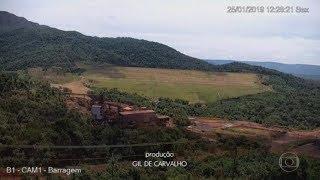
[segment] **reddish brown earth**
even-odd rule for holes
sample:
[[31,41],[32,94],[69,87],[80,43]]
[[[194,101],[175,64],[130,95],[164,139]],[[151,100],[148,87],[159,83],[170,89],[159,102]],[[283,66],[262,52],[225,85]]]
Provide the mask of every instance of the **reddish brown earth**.
[[91,115],[90,111],[89,111],[91,106],[90,102],[91,101],[87,99],[89,98],[78,97],[72,96],[66,100],[66,105],[68,108],[69,109],[75,110],[85,115]]
[[204,137],[208,138],[215,133],[219,133],[233,135],[242,135],[250,137],[262,137],[271,141],[271,152],[278,153],[288,152],[288,151],[297,153],[297,154],[320,158],[320,147],[315,145],[314,140],[316,139],[320,139],[320,129],[310,131],[294,130],[289,130],[285,128],[275,127],[266,127],[260,124],[246,121],[230,121],[222,119],[216,118],[195,118],[192,125],[188,127],[188,130],[198,133],[202,134]]
[[320,160],[320,155],[319,151],[320,151],[319,147],[317,146],[313,143],[309,143],[301,146],[295,147],[297,148],[292,149],[292,151],[298,153],[296,154],[301,154],[312,157],[317,158],[319,158]]
[[271,151],[279,153],[287,151],[294,152],[298,154],[299,154],[312,157],[320,158],[320,147],[315,145],[312,141],[316,139],[320,139],[320,130],[317,130],[313,131],[288,131],[287,133],[280,137],[273,140],[272,143]]

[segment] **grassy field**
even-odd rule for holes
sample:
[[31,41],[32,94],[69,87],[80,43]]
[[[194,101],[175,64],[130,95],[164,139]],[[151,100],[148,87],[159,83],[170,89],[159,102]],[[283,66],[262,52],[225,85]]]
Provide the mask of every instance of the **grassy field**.
[[256,74],[234,73],[217,73],[188,70],[159,69],[153,68],[120,67],[110,66],[111,65],[97,66],[92,66],[81,64],[80,67],[86,69],[86,71],[83,75],[92,85],[93,87],[110,88],[117,88],[124,91],[138,93],[138,94],[150,97],[166,97],[174,99],[178,98],[188,100],[192,102],[213,102],[219,99],[226,98],[235,97],[249,94],[253,94],[265,91],[269,89],[261,84]]
[[45,72],[38,69],[32,69],[28,71],[33,76],[57,84],[64,84],[76,81],[84,81],[92,87],[107,88],[117,88],[123,91],[135,93],[150,97],[166,97],[174,99],[184,99],[193,102],[213,102],[217,100],[262,92],[271,89],[261,84],[257,75],[245,73],[218,73],[189,70],[180,70],[166,69],[148,68],[126,67],[119,67],[108,65],[104,65],[96,66],[92,65],[78,64],[79,67],[86,69],[86,71],[80,76],[74,74],[68,73],[55,72],[54,70],[49,70]]
[[66,73],[60,69],[58,68],[51,68],[45,71],[41,68],[29,68],[27,71],[28,74],[34,78],[40,80],[49,82],[53,84],[63,84],[72,82],[80,80],[81,78],[77,75],[70,73]]

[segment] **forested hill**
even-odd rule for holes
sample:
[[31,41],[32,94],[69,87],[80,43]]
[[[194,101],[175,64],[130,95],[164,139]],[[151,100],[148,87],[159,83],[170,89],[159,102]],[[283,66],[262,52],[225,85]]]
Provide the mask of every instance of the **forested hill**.
[[0,11],[0,33],[2,33],[10,31],[21,28],[33,28],[39,26],[39,24],[31,22],[22,17],[18,17],[14,15],[4,11]]
[[35,23],[29,21],[24,18],[16,16],[7,12],[0,11],[0,70],[14,70],[23,69],[31,67],[42,67],[46,68],[54,66],[61,67],[68,70],[72,70],[76,68],[76,62],[83,61],[101,63],[108,63],[123,66],[129,66],[176,69],[190,69],[210,71],[248,72],[265,74],[276,73],[278,72],[256,66],[250,66],[240,63],[233,63],[226,65],[214,65],[202,60],[185,55],[168,46],[155,42],[130,38],[103,38],[87,36],[75,31],[64,31]]
[[64,31],[30,22],[24,18],[16,16],[7,12],[0,12],[0,69],[11,70],[23,69],[25,68],[39,66],[43,67],[58,66],[71,69],[75,67],[75,62],[79,61],[100,62],[126,66],[153,67],[167,68],[186,69],[211,70],[217,67],[206,62],[183,54],[168,46],[159,43],[129,38],[102,38],[86,36],[76,31]]
[[81,61],[107,63],[124,66],[150,67],[159,68],[184,69],[189,69],[213,71],[238,72],[251,72],[260,74],[281,76],[283,78],[287,78],[291,84],[306,84],[303,80],[295,78],[292,76],[262,67],[249,65],[237,62],[224,65],[214,65],[199,59],[194,58],[183,54],[168,46],[159,43],[129,38],[103,38],[87,36],[75,31],[64,31],[35,23],[29,21],[24,18],[16,16],[7,12],[0,11],[0,70],[13,70],[24,69],[30,67],[43,67],[45,68],[55,66],[61,67],[70,70],[76,69],[76,62]]

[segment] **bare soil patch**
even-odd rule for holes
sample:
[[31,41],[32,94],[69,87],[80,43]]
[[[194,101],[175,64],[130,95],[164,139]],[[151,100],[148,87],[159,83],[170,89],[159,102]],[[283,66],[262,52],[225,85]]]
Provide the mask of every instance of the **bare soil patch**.
[[193,124],[187,128],[189,130],[203,135],[203,137],[209,138],[212,133],[219,133],[237,136],[242,135],[253,138],[258,137],[262,137],[267,140],[271,142],[271,152],[280,153],[286,152],[288,151],[297,153],[299,155],[304,155],[316,158],[320,158],[320,147],[312,142],[316,139],[320,139],[320,130],[305,131],[299,130],[288,130],[284,128],[276,127],[266,127],[260,124],[252,122],[244,121],[229,121],[224,119],[214,118],[195,118]]
[[317,146],[313,143],[309,143],[301,146],[295,147],[297,148],[292,149],[292,151],[298,153],[296,154],[301,154],[307,156],[318,158],[320,159],[320,147]]
[[70,89],[72,93],[79,94],[87,94],[87,93],[89,90],[89,88],[85,86],[83,82],[81,81],[76,81],[72,82],[61,85],[63,87]]

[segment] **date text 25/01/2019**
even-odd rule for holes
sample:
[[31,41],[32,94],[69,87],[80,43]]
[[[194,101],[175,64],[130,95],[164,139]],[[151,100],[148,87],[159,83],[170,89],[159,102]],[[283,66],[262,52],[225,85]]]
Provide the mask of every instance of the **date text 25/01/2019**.
[[309,8],[297,6],[227,6],[227,13],[267,13],[279,14],[282,13],[301,13],[299,14],[309,13]]

